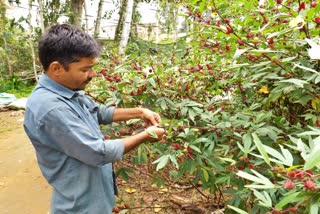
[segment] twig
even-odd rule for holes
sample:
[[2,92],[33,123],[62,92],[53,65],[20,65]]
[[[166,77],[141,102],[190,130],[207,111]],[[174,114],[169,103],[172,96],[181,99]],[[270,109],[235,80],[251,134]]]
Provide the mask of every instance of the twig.
[[211,198],[207,196],[202,192],[200,191],[198,187],[196,187],[190,180],[189,182],[201,195],[207,199]]

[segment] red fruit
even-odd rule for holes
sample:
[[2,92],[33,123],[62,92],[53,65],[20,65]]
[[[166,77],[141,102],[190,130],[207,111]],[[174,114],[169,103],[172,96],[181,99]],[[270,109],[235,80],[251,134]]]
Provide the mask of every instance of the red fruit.
[[114,208],[113,209],[114,214],[115,213],[119,213],[121,210],[118,206]]
[[244,42],[242,40],[238,39],[237,42],[239,45],[244,45]]
[[317,3],[315,1],[311,3],[311,8],[315,8],[317,5]]
[[310,179],[304,182],[304,187],[309,190],[311,190],[315,188],[315,183]]
[[247,38],[253,38],[254,36],[254,34],[250,32],[250,33],[247,34]]
[[305,10],[306,9],[305,2],[303,2],[299,5],[298,12],[300,12],[301,10]]
[[104,76],[108,75],[107,74],[106,70],[102,69],[104,70],[101,70],[101,74]]
[[230,19],[227,18],[223,21],[225,21],[225,23],[229,24],[230,23]]
[[320,17],[316,17],[315,20],[315,22],[318,24],[316,25],[320,25]]
[[192,159],[194,158],[194,155],[191,153],[187,153],[188,157]]
[[178,150],[180,146],[178,145],[180,144],[174,143],[176,144],[172,144],[172,146],[174,150]]
[[216,24],[219,28],[221,25],[221,21],[217,21],[217,24]]
[[192,151],[191,147],[188,146],[187,148],[187,152],[190,153],[192,153]]
[[304,178],[304,172],[300,170],[297,170],[295,176],[295,178],[300,179]]
[[252,61],[255,60],[255,56],[251,54],[249,56],[248,54],[248,59]]
[[206,65],[206,66],[208,70],[212,70],[214,68],[209,64]]
[[265,17],[263,17],[263,23],[266,24],[268,23],[268,19]]
[[320,119],[319,119],[317,120],[316,121],[316,126],[320,127]]
[[216,131],[216,135],[219,137],[222,137],[222,135],[220,131]]
[[290,207],[292,208],[288,208],[287,211],[292,212],[297,212],[298,208],[299,207]]
[[199,64],[198,63],[198,67],[200,70],[203,69],[203,66]]
[[118,76],[114,77],[114,79],[116,82],[120,82],[121,80],[122,79]]
[[226,34],[229,34],[233,32],[233,29],[229,26],[226,27],[227,31]]
[[127,135],[128,134],[128,130],[123,128],[124,129],[120,129],[120,131],[119,131],[121,136]]
[[246,168],[242,165],[241,165],[239,166],[238,167],[239,170],[244,170]]
[[282,0],[276,0],[277,4],[281,4],[282,2]]
[[297,173],[293,170],[288,172],[287,173],[287,177],[291,178],[295,178],[295,174]]
[[274,214],[281,214],[282,212],[282,211],[275,209],[271,212]]
[[252,163],[251,163],[247,165],[249,166],[248,167],[251,169],[252,169],[256,166]]
[[291,189],[295,188],[295,184],[292,180],[288,180],[284,183],[283,187],[286,189]]
[[230,47],[230,45],[226,45],[226,47],[225,47],[228,52],[231,48]]
[[189,86],[190,85],[186,84],[185,89],[187,92],[189,90]]
[[154,71],[151,69],[149,69],[149,73],[152,73]]
[[244,157],[243,160],[244,162],[248,163],[250,161],[248,157]]
[[111,77],[106,77],[106,81],[107,80],[111,82],[113,82],[113,78]]
[[305,173],[310,176],[314,174],[312,170],[306,170]]
[[272,38],[271,37],[268,41],[268,43],[269,45],[274,43],[274,39]]

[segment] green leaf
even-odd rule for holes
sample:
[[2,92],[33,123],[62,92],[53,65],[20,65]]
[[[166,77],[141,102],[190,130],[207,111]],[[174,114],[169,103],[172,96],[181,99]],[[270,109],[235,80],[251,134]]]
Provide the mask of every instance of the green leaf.
[[282,80],[278,82],[287,83],[292,83],[301,88],[304,88],[304,84],[308,84],[309,83],[303,80],[292,78],[291,79],[283,80]]
[[156,84],[153,78],[149,78],[148,81],[153,87],[156,87]]
[[251,150],[252,140],[251,135],[246,133],[246,134],[243,135],[242,140],[244,144],[244,153],[249,153]]
[[259,151],[265,161],[269,166],[270,164],[270,162],[269,157],[264,147],[264,146],[258,137],[256,133],[252,133],[253,140]]
[[209,178],[209,175],[206,169],[202,168],[203,175],[206,182],[208,182]]
[[320,154],[319,156],[320,150],[320,146],[318,143],[311,151],[311,152],[307,157],[305,161],[306,161],[304,167],[305,170],[307,170],[311,169],[316,166],[320,166]]
[[158,171],[164,167],[168,162],[170,157],[170,155],[165,155],[161,157],[153,162],[153,164],[154,164],[158,163],[156,169],[156,171]]
[[256,190],[253,190],[255,196],[260,200],[260,204],[266,207],[267,207],[271,208],[272,206],[272,202],[271,198],[267,192],[263,191],[263,194]]
[[233,61],[234,60],[238,58],[244,53],[249,50],[247,49],[237,49],[233,57]]
[[295,192],[295,193],[285,196],[281,201],[277,203],[275,207],[280,210],[289,203],[290,203],[294,202],[295,198],[298,202],[300,199],[297,199],[297,196],[301,193],[299,192]]
[[237,174],[238,176],[246,179],[263,185],[246,185],[246,187],[251,188],[257,188],[268,189],[273,188],[275,187],[273,183],[267,178],[262,175],[254,170],[250,170],[256,175],[253,175],[243,171],[238,171]]
[[146,129],[146,132],[153,138],[157,139],[158,137],[156,133],[152,130],[150,130]]
[[199,148],[194,145],[190,145],[190,148],[192,148],[192,150],[197,151],[199,153],[201,153],[201,150]]
[[226,205],[229,206],[227,207],[235,211],[240,214],[249,214],[247,212],[240,209],[236,207],[230,205]]
[[176,168],[179,169],[179,165],[175,156],[173,155],[171,155],[169,156],[171,161]]
[[310,211],[309,214],[319,214],[319,210],[320,204],[319,202],[317,203],[312,203],[310,207]]

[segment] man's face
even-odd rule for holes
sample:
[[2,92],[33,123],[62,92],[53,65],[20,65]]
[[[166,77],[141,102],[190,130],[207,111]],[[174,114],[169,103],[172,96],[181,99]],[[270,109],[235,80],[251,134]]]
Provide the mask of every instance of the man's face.
[[63,69],[65,70],[62,74],[59,79],[59,83],[68,88],[72,90],[83,90],[93,77],[96,77],[97,73],[93,70],[93,66],[97,63],[97,58],[85,57],[81,58],[79,62],[74,62],[69,64],[68,70]]

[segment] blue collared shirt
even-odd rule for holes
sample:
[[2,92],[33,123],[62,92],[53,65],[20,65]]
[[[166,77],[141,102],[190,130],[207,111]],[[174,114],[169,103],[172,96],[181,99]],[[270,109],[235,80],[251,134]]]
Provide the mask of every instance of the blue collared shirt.
[[32,143],[35,149],[38,162],[43,175],[53,188],[51,207],[51,214],[107,214],[112,213],[115,201],[112,162],[122,159],[124,149],[124,144],[122,140],[105,140],[103,135],[100,130],[99,124],[108,124],[112,123],[114,108],[96,104],[81,91],[73,91],[57,83],[51,79],[45,74],[42,74],[38,84],[30,96],[28,100],[25,113],[24,128]]

